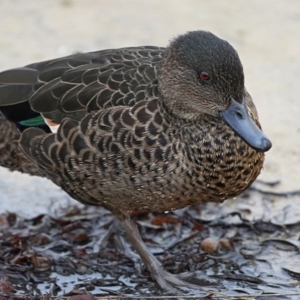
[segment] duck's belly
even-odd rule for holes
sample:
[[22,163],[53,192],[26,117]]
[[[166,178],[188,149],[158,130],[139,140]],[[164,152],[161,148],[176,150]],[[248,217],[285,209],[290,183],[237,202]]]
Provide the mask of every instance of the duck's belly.
[[[181,208],[185,206],[208,201],[221,202],[228,198],[235,197],[251,185],[260,173],[264,159],[264,154],[254,150],[243,143],[243,148],[235,147],[229,151],[220,151],[212,156],[209,150],[201,154],[201,158],[198,162],[189,160],[185,155],[179,155],[175,161],[161,161],[154,163],[135,163],[134,167],[128,168],[128,165],[122,165],[122,159],[118,160],[121,165],[117,165],[115,160],[106,160],[105,173],[103,167],[96,164],[86,165],[84,173],[81,165],[78,175],[73,174],[77,184],[71,183],[65,186],[65,190],[77,200],[87,204],[103,206],[116,214],[133,210],[148,211],[167,211]],[[83,177],[83,173],[88,174]]]

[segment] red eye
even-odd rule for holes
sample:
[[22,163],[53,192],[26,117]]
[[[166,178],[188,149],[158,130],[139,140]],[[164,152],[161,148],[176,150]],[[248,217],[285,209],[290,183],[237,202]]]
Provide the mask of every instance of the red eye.
[[205,72],[207,71],[203,71],[200,73],[200,77],[203,81],[207,81],[210,80],[210,76],[209,73]]

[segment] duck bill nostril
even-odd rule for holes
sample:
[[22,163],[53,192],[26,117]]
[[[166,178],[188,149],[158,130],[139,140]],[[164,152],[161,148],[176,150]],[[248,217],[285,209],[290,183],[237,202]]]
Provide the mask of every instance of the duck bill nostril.
[[249,116],[248,114],[246,105],[244,100],[241,104],[234,99],[232,99],[231,104],[228,109],[219,113],[221,117],[232,129],[235,132],[251,147],[258,151],[264,152],[269,150],[272,145],[270,141],[267,137],[259,128]]
[[240,119],[243,119],[243,117],[242,113],[238,112],[236,112],[236,116]]

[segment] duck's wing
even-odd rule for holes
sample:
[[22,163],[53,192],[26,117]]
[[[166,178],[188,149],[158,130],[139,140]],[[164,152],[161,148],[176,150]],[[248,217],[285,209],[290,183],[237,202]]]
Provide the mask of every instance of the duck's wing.
[[85,116],[86,112],[98,110],[109,107],[120,106],[132,106],[137,102],[144,99],[153,92],[151,87],[155,87],[156,75],[155,65],[160,61],[165,48],[145,46],[100,51],[73,55],[61,58],[28,65],[22,68],[11,69],[0,73],[0,110],[10,120],[20,125],[39,127],[38,122],[45,119],[48,125],[53,126],[59,124],[65,116],[78,121]]
[[155,166],[161,170],[170,153],[167,136],[162,130],[168,126],[161,113],[159,102],[155,97],[150,100],[140,101],[131,107],[121,106],[108,108],[87,114],[79,123],[69,118],[63,119],[56,133],[48,134],[37,128],[30,128],[21,133],[20,146],[25,155],[51,180],[58,185],[74,198],[86,204],[101,205],[112,211],[116,214],[119,209],[118,205],[105,201],[113,195],[118,199],[124,197],[124,191],[128,190],[132,194],[132,185],[142,185],[139,179],[135,181],[134,174],[145,172],[145,168]]

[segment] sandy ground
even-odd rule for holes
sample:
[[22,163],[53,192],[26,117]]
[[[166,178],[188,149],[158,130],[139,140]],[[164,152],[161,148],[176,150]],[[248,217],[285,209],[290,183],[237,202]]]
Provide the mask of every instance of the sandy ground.
[[[266,180],[281,180],[282,184],[278,186],[278,190],[288,190],[299,189],[300,175],[300,105],[298,100],[300,88],[299,80],[300,76],[300,0],[255,0],[243,1],[233,0],[223,1],[213,0],[209,1],[199,0],[174,1],[140,0],[123,1],[119,0],[104,1],[86,0],[0,0],[0,70],[21,66],[34,62],[70,54],[79,51],[91,51],[108,48],[141,45],[154,45],[165,46],[172,37],[190,30],[202,29],[210,31],[227,40],[237,49],[244,66],[246,78],[246,85],[256,104],[264,130],[273,143],[273,148],[267,153],[265,166],[260,178]],[[67,203],[68,197],[62,191],[47,180],[9,172],[1,168],[0,173],[0,212],[7,210],[32,215],[53,209],[53,204]]]

